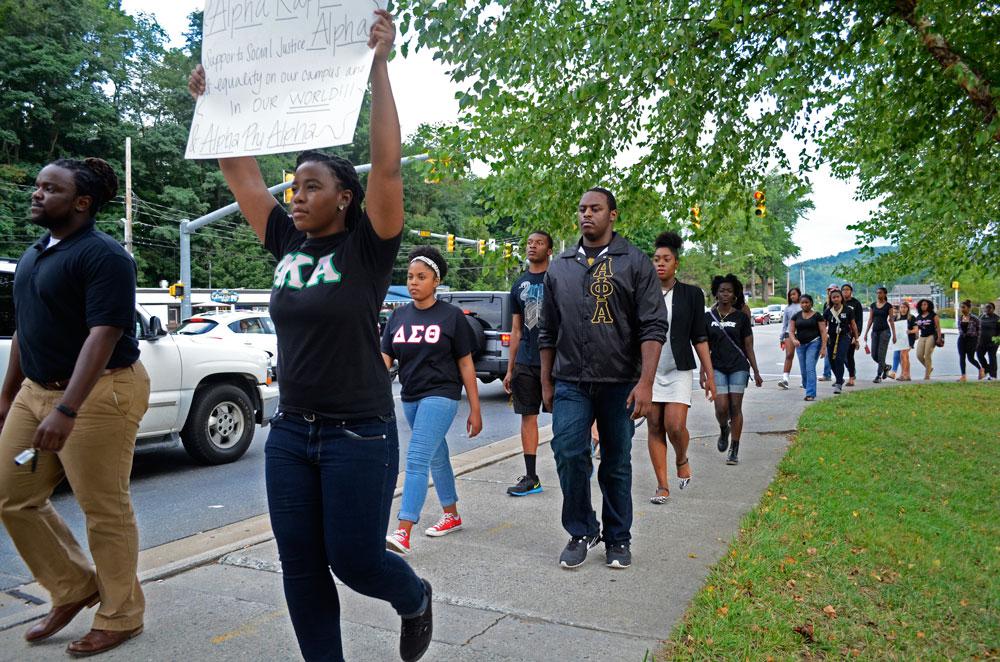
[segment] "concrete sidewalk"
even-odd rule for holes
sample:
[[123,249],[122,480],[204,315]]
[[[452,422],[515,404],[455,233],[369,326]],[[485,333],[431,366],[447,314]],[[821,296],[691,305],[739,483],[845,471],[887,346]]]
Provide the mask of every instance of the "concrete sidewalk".
[[[661,507],[648,503],[656,487],[646,448],[646,426],[640,427],[633,444],[634,502],[633,567],[615,571],[604,566],[603,546],[594,549],[584,566],[570,572],[559,567],[556,559],[569,537],[560,526],[561,497],[552,454],[547,444],[539,450],[538,471],[546,491],[524,498],[509,498],[504,491],[524,470],[515,436],[472,458],[455,457],[457,470],[470,469],[457,480],[464,530],[437,540],[415,534],[409,562],[434,585],[435,632],[433,645],[424,660],[650,660],[735,534],[742,516],[752,508],[771,480],[805,404],[795,381],[790,391],[781,391],[771,382],[748,391],[744,408],[746,423],[739,466],[727,467],[715,447],[717,428],[711,408],[698,394],[688,420],[693,437],[690,452],[694,478],[689,488],[679,491],[671,467],[672,497]],[[229,552],[217,559],[220,546],[146,573],[147,618],[145,634],[100,658],[106,660],[300,660],[284,601],[275,545],[258,519],[244,529],[245,543],[228,541]],[[345,654],[348,660],[396,660],[399,620],[388,604],[366,598],[339,584]],[[0,612],[0,660],[64,660],[66,644],[88,631],[93,610],[81,615],[63,631],[42,645],[29,646],[23,641],[24,621],[46,613],[45,594],[33,585],[20,589],[27,601],[3,594]],[[439,510],[431,492],[418,531],[436,520]],[[600,515],[600,496],[594,476],[594,506]],[[821,399],[831,397],[827,383],[820,388]]]

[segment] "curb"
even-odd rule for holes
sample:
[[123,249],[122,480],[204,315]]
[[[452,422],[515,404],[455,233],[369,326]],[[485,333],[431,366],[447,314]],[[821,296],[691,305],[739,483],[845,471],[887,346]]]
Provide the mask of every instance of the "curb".
[[[144,584],[169,578],[198,567],[210,564],[229,554],[273,540],[269,517],[266,513],[141,551],[139,555],[139,581]],[[520,433],[452,457],[454,473],[456,477],[507,459],[522,452]],[[6,592],[9,596],[16,592],[44,600],[44,604],[34,604],[23,611],[0,619],[0,632],[45,616],[50,609],[45,591],[36,582],[11,588]],[[549,443],[552,436],[551,425],[539,429],[539,446]],[[401,496],[405,472],[400,472],[393,498]]]

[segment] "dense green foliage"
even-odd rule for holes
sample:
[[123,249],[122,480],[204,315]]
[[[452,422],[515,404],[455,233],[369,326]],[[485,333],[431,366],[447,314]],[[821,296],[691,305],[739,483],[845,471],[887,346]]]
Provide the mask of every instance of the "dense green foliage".
[[[179,270],[178,221],[193,218],[233,201],[214,161],[190,161],[182,158],[194,105],[186,90],[187,75],[200,58],[201,16],[194,13],[184,48],[167,48],[163,31],[149,18],[128,16],[112,1],[0,0],[0,255],[17,257],[42,231],[29,223],[27,213],[32,181],[40,168],[56,158],[98,156],[110,162],[119,174],[124,195],[124,138],[132,137],[133,159],[134,245],[142,286],[155,286],[161,280],[175,281]],[[507,225],[485,219],[479,182],[472,178],[442,178],[438,184],[425,183],[426,168],[404,169],[407,228],[448,231],[471,237],[502,236]],[[269,287],[274,263],[238,215],[200,230],[192,239],[193,284],[197,287]],[[492,255],[486,261],[468,246],[452,258],[453,271],[447,283],[455,288],[504,286],[515,261]],[[368,112],[365,106],[354,144],[336,150],[356,163],[368,162]],[[123,237],[124,199],[121,195],[98,216],[99,229]],[[294,155],[275,155],[259,159],[267,182],[281,182],[282,170],[294,167]],[[405,252],[419,239],[407,233],[394,282],[405,281]],[[419,141],[404,146],[404,153],[415,154],[425,149]]]
[[693,204],[706,211],[705,238],[709,244],[745,229],[723,222],[750,208],[750,194],[772,167],[805,175],[823,161],[831,164],[836,175],[857,177],[861,197],[881,202],[878,212],[855,225],[864,246],[883,238],[900,247],[889,259],[881,258],[853,275],[882,280],[928,268],[942,281],[974,264],[995,274],[1000,268],[1000,242],[995,211],[1000,207],[1000,39],[1000,11],[995,3],[970,0],[858,0],[840,2],[764,0],[669,0],[637,4],[631,0],[496,2],[492,0],[401,0],[401,24],[412,29],[410,47],[434,48],[462,88],[460,127],[441,132],[446,145],[468,158],[486,161],[497,175],[487,188],[496,210],[567,233],[574,202],[585,187],[602,182],[621,193],[624,231],[682,221]]
[[[1000,624],[997,612],[1000,521],[995,517],[1000,501],[993,414],[1000,387],[986,383],[908,386],[858,392],[814,405],[803,414],[796,439],[760,504],[741,523],[739,535],[711,572],[658,660],[805,659],[915,660],[990,659],[996,656]],[[877,434],[871,430],[871,421],[879,421]]]

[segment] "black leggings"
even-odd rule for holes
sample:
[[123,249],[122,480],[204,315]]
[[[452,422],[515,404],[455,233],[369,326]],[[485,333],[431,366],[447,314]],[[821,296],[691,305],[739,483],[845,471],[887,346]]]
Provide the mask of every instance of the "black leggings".
[[978,356],[981,366],[993,379],[997,379],[997,357],[998,345],[995,343],[980,343],[978,350]]
[[961,337],[957,344],[960,361],[960,372],[963,377],[966,373],[966,360],[978,370],[982,368],[977,360],[975,355],[978,338],[974,337]]

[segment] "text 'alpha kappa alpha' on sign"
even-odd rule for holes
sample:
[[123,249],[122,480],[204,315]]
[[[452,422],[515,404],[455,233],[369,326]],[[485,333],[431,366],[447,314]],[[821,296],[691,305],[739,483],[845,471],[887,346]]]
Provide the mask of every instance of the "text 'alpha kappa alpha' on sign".
[[374,17],[373,10],[384,5],[372,0],[206,0],[203,25],[202,63],[206,73],[206,90],[197,103],[186,150],[186,158],[198,159],[270,154],[347,144],[352,142],[373,59],[373,51],[366,46]]

